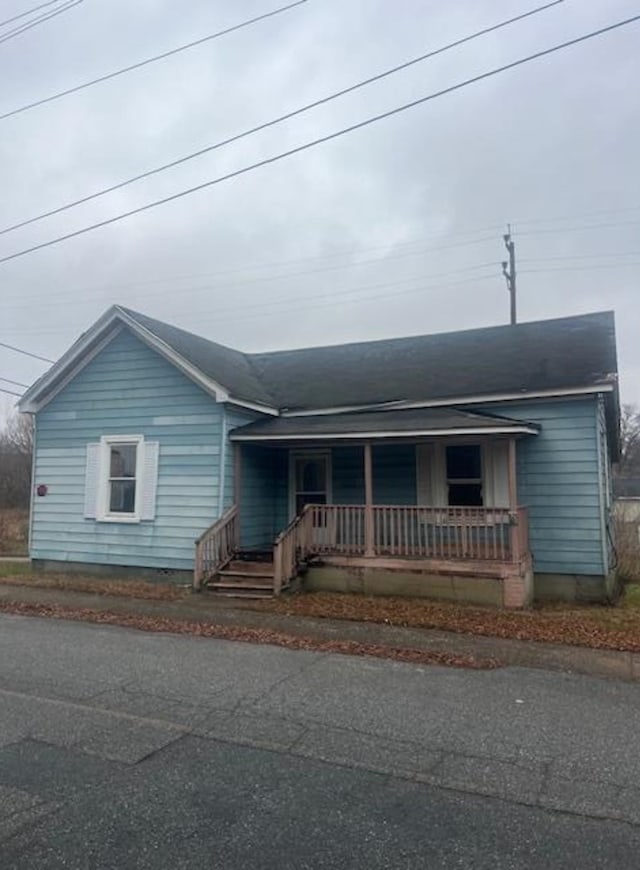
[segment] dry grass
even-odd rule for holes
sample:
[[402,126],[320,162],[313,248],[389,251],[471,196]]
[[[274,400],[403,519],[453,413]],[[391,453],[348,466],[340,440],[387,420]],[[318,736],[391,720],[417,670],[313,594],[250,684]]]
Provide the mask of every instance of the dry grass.
[[460,604],[394,597],[372,597],[335,593],[310,593],[263,602],[256,606],[262,610],[292,615],[390,624],[397,626],[433,629],[486,636],[582,646],[594,648],[640,652],[640,586],[628,587],[623,603],[617,607],[557,604],[541,606],[529,611],[513,612]]
[[195,622],[177,619],[100,611],[84,608],[73,608],[60,605],[47,605],[19,602],[0,602],[0,612],[29,616],[48,617],[122,626],[150,632],[164,632],[261,644],[269,644],[297,650],[308,650],[391,659],[405,662],[477,669],[493,669],[501,666],[501,662],[494,658],[484,658],[471,655],[432,650],[387,646],[365,642],[333,640],[322,640],[266,629],[221,625],[209,622]]
[[86,578],[72,574],[49,574],[33,573],[29,564],[23,563],[7,563],[0,566],[0,584],[42,589],[70,591],[100,595],[153,600],[175,601],[190,596],[190,590],[170,583],[161,583],[144,581],[101,578]]
[[20,556],[27,555],[28,543],[28,524],[29,516],[28,511],[9,509],[0,509],[0,555]]

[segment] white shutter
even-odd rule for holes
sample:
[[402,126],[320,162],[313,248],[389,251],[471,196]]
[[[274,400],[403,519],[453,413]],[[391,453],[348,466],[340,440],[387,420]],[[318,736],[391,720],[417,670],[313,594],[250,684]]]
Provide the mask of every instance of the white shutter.
[[142,459],[142,471],[140,484],[142,488],[140,515],[140,520],[153,520],[155,516],[158,470],[159,448],[159,442],[146,441],[141,445]]
[[96,519],[98,512],[98,498],[99,492],[101,447],[100,443],[87,443],[86,455],[85,488],[84,517],[90,519]]
[[498,440],[486,445],[484,458],[485,462],[484,474],[485,506],[490,507],[509,507],[508,458],[508,442]]
[[417,500],[419,505],[432,506],[442,506],[448,503],[446,483],[446,477],[444,445],[436,443],[432,444],[417,445],[416,452]]

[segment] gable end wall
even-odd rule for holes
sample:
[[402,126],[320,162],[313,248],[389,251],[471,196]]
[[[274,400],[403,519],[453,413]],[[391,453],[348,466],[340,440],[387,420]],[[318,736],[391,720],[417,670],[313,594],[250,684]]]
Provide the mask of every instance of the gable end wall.
[[[220,504],[220,461],[223,407],[125,328],[37,415],[34,484],[46,483],[48,490],[46,497],[34,497],[31,554],[32,559],[91,563],[105,565],[184,570],[193,569],[195,538],[217,518]],[[133,524],[102,523],[84,518],[84,487],[87,444],[98,441],[105,434],[139,434],[160,444],[156,513],[155,520]]]

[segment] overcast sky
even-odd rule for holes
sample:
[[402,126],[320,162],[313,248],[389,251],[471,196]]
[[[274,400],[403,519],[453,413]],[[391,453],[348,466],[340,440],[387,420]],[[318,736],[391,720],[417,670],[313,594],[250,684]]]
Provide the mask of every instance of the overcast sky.
[[[255,351],[470,328],[508,321],[508,296],[499,265],[505,254],[501,236],[507,221],[513,225],[519,270],[519,318],[525,321],[606,309],[616,311],[623,400],[640,401],[639,295],[640,257],[640,22],[492,78],[326,144],[116,224],[0,265],[0,340],[55,359],[112,303],[123,304],[240,349]],[[215,142],[493,23],[542,4],[541,0],[311,0],[293,10],[72,96],[0,121],[0,229]],[[38,224],[0,236],[0,257],[220,175],[538,50],[638,12],[634,0],[566,0],[561,5],[379,82],[274,128]],[[0,113],[275,8],[287,0],[86,0],[74,9],[0,45]],[[28,383],[45,370],[45,365],[0,348],[0,376]],[[36,5],[36,0],[0,0],[0,20]]]

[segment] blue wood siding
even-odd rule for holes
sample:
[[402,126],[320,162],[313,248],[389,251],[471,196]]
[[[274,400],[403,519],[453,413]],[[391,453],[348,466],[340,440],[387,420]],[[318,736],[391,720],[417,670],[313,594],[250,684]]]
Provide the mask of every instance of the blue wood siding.
[[332,448],[332,501],[337,504],[364,504],[364,469],[363,450],[362,446],[346,446]]
[[[373,502],[377,504],[399,505],[406,504],[416,504],[416,453],[414,445],[375,445],[372,449]],[[333,486],[333,501],[337,504],[364,504],[364,462],[362,446],[333,447],[332,454]]]
[[276,536],[288,524],[288,458],[287,451],[277,448],[245,443],[242,447],[242,455],[240,479],[240,532],[241,546],[245,548],[265,548],[271,546]]
[[372,453],[373,500],[376,504],[399,505],[415,505],[417,501],[416,478],[416,453],[414,445],[385,445],[373,446]]
[[[240,496],[240,544],[246,548],[260,548],[270,546],[276,536],[288,523],[288,449],[249,444],[241,444]],[[226,430],[227,444],[225,454],[225,509],[233,504],[234,492],[234,446],[229,437],[234,428],[247,424],[265,415],[227,404],[226,415]]]
[[[121,331],[38,415],[35,454],[35,482],[48,484],[48,495],[34,500],[31,558],[168,569],[192,569],[195,538],[218,517],[219,501],[222,406],[126,330]],[[86,446],[107,434],[139,434],[160,444],[156,515],[155,520],[136,524],[103,523],[84,518],[84,497]]]
[[539,435],[518,440],[517,455],[518,498],[521,504],[528,507],[530,542],[536,573],[604,575],[600,504],[601,494],[598,460],[598,403],[595,397],[581,399],[565,399],[542,402],[534,401],[490,406],[487,410],[513,418],[539,423],[542,427]]

